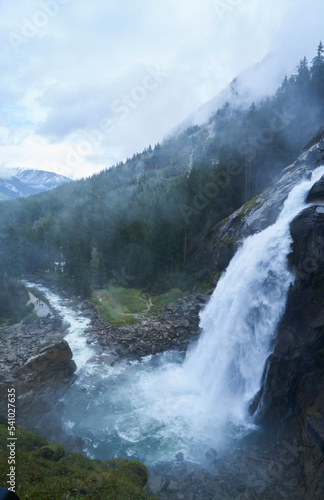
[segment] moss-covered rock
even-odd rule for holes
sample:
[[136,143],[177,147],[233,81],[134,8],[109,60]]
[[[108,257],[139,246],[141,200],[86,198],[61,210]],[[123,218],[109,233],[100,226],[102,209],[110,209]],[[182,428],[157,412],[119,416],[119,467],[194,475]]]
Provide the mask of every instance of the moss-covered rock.
[[143,488],[148,480],[148,473],[146,467],[140,462],[136,461],[132,461],[122,465],[115,469],[114,472],[115,476],[121,480],[129,481],[133,484],[139,486],[137,487]]
[[[143,492],[143,487],[148,479],[148,473],[146,467],[140,462],[117,459],[105,462],[89,459],[79,454],[65,451],[63,447],[57,444],[48,444],[45,439],[32,432],[16,429],[16,492],[22,500],[65,500],[70,499],[81,500],[85,499],[102,500],[153,500],[153,497]],[[0,487],[7,487],[6,480],[8,470],[8,452],[5,445],[8,435],[7,426],[0,425],[0,474],[1,480]]]

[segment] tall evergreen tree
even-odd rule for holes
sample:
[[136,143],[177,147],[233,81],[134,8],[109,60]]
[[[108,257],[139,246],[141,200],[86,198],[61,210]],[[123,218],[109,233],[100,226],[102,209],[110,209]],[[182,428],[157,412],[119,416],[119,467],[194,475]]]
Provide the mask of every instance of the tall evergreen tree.
[[317,50],[317,56],[313,59],[311,68],[312,84],[318,98],[320,99],[324,98],[324,47],[321,41]]

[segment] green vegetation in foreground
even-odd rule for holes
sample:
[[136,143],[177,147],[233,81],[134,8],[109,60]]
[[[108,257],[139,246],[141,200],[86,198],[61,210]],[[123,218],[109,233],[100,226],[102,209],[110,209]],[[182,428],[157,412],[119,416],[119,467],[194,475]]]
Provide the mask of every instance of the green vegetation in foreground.
[[[147,481],[148,475],[146,467],[140,462],[117,459],[105,462],[88,459],[79,454],[65,451],[63,447],[57,444],[48,445],[45,439],[32,432],[16,429],[16,492],[22,500],[65,500],[70,499],[81,500],[85,499],[108,500],[153,500],[155,498],[143,492],[143,488]],[[7,426],[0,424],[0,463],[1,487],[7,487],[6,479],[8,472],[8,450],[6,446],[8,434]]]
[[119,326],[127,324],[136,324],[140,318],[147,316],[158,315],[161,313],[165,306],[176,307],[177,300],[186,294],[179,289],[175,288],[166,293],[156,296],[149,296],[138,289],[109,286],[107,289],[93,290],[93,300],[98,311],[104,320],[115,326]]

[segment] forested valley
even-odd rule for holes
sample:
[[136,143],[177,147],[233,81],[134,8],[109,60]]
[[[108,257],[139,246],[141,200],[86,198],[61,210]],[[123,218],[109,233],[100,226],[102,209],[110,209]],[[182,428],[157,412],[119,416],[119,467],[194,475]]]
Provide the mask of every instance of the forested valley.
[[288,164],[293,161],[316,133],[323,122],[324,110],[324,50],[321,42],[314,58],[309,64],[305,57],[299,62],[293,75],[286,77],[275,94],[259,102],[251,103],[249,109],[233,108],[228,101],[203,126],[193,126],[153,147],[149,146],[142,152],[94,176],[66,184],[50,191],[0,204],[0,278],[2,284],[0,302],[0,319],[6,320],[19,301],[21,308],[25,300],[15,280],[25,275],[46,275],[59,281],[62,286],[71,287],[80,295],[89,296],[93,288],[102,287],[109,281],[114,280],[126,287],[135,287],[155,293],[162,293],[174,287],[189,291],[199,283],[212,283],[212,275],[203,257],[210,233],[217,224],[269,186]]

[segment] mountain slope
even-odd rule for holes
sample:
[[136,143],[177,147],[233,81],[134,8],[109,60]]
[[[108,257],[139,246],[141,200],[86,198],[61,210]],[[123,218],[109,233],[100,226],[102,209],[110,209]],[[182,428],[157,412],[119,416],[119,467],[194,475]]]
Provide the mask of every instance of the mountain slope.
[[[144,288],[162,294],[173,288],[190,289],[198,283],[212,278],[208,260],[199,258],[206,250],[206,243],[217,224],[270,186],[286,167],[298,157],[323,122],[324,110],[324,60],[321,44],[310,68],[302,59],[294,75],[284,81],[275,95],[245,110],[225,106],[217,111],[207,124],[190,127],[179,135],[147,149],[115,167],[95,175],[21,201],[1,204],[0,219],[0,233],[7,252],[3,251],[2,274],[10,272],[16,275],[46,271],[59,274],[81,294],[88,295],[92,286],[103,285],[114,278],[130,287]],[[56,262],[64,262],[64,270],[57,269]]]
[[278,57],[274,54],[268,54],[262,61],[248,68],[231,81],[222,91],[213,98],[202,105],[175,128],[174,133],[179,133],[192,126],[205,124],[215,113],[227,103],[233,108],[243,109],[248,108],[252,101],[258,102],[263,99],[268,95],[274,94],[284,77],[284,70],[278,62]]

